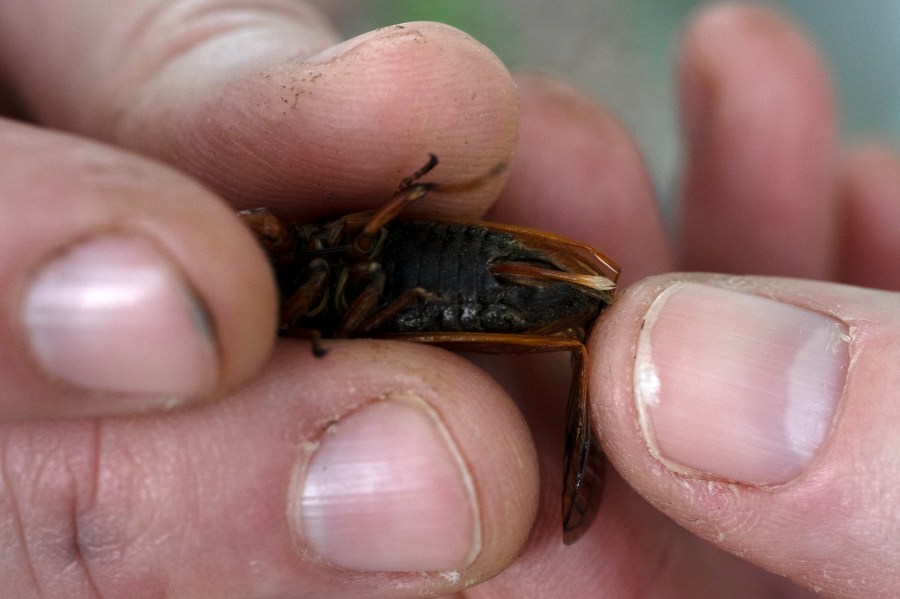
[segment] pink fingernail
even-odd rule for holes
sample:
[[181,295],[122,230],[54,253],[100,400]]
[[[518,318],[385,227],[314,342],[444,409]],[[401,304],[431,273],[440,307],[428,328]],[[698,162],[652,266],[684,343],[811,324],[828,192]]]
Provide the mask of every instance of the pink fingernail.
[[73,385],[89,389],[134,394],[164,394],[179,397],[198,395],[210,391],[217,377],[217,354],[208,316],[202,304],[175,269],[148,242],[126,235],[111,235],[90,239],[73,247],[43,265],[34,277],[24,297],[23,316],[30,346],[40,365],[52,376]]
[[387,400],[370,404],[345,417],[325,431],[320,445],[305,468],[304,478],[293,500],[290,519],[299,540],[321,558],[336,566],[359,571],[434,571],[460,569],[470,564],[480,549],[480,523],[471,477],[455,445],[437,414],[422,400],[404,401]]
[[730,480],[752,484],[780,484],[795,478],[807,468],[831,429],[844,386],[849,363],[849,338],[847,326],[827,315],[753,295],[700,284],[679,283],[662,292],[648,311],[639,339],[635,375],[635,389],[643,432],[652,451],[665,463],[677,471],[695,471]]

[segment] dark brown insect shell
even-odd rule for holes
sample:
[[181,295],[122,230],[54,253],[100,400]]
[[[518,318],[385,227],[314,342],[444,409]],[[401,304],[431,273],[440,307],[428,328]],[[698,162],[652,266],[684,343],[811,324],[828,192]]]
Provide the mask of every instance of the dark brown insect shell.
[[[479,222],[448,220],[397,219],[381,228],[368,251],[364,252],[354,246],[358,230],[354,215],[322,226],[293,225],[294,249],[272,255],[285,303],[284,335],[302,336],[304,330],[317,330],[325,337],[348,337],[430,332],[452,332],[565,335],[582,338],[569,329],[583,328],[612,300],[614,282],[572,249],[573,242],[562,248],[558,238],[518,227]],[[291,297],[305,298],[301,308]],[[309,283],[317,277],[325,278],[321,283]]]

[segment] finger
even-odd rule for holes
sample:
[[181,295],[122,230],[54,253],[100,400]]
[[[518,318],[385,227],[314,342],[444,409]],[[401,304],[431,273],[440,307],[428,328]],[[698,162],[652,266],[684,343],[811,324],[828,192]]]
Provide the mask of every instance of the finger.
[[900,204],[897,200],[900,195],[900,157],[893,149],[877,144],[869,144],[856,149],[848,156],[842,171],[840,191],[841,204],[844,212],[842,242],[840,250],[841,266],[841,279],[853,284],[900,291],[900,278],[897,258],[900,254],[900,236],[896,235],[900,227]]
[[899,483],[900,446],[895,442],[898,425],[895,334],[900,320],[900,300],[896,294],[799,280],[675,274],[647,280],[630,289],[608,315],[603,332],[591,341],[595,369],[591,381],[598,393],[597,415],[607,436],[605,448],[619,471],[638,492],[688,530],[726,550],[828,596],[894,596],[900,589],[896,566],[900,521],[892,491]]
[[[565,422],[565,403],[571,370],[567,356],[548,354],[503,360],[495,357],[477,358],[517,401],[531,427],[540,458],[541,499],[537,521],[523,554],[497,577],[465,592],[465,598],[589,596],[632,596],[709,597],[716,596],[771,597],[775,584],[753,567],[715,549],[680,528],[634,493],[613,470],[609,469],[597,519],[582,539],[572,546],[563,546],[559,520]],[[625,130],[606,110],[567,85],[542,75],[517,76],[522,99],[523,119],[519,144],[507,188],[488,216],[494,219],[540,227],[589,241],[622,262],[626,280],[669,267],[672,259],[643,162]],[[598,391],[620,378],[607,374],[609,378],[591,383]],[[609,435],[602,427],[597,431],[604,440]]]
[[[541,483],[538,515],[527,544],[515,562],[494,578],[467,590],[464,595],[467,599],[533,597],[684,597],[723,597],[747,599],[773,597],[773,582],[754,567],[714,548],[678,526],[634,492],[612,468],[608,468],[602,497],[596,519],[574,545],[563,545],[560,521],[560,494],[562,483],[565,399],[568,385],[566,356],[541,355],[516,358],[503,368],[497,368],[497,357],[486,361],[493,375],[520,405],[531,428],[538,454]],[[600,430],[600,435],[606,440],[606,430]]]
[[[8,16],[24,24],[5,41],[6,52],[17,57],[12,81],[40,120],[125,145],[177,165],[243,207],[264,204],[277,207],[286,205],[307,215],[335,214],[378,205],[395,190],[398,183],[436,153],[442,164],[432,175],[444,183],[480,176],[508,158],[515,143],[518,115],[516,90],[505,68],[489,50],[458,30],[434,23],[412,23],[374,31],[337,45],[333,31],[306,4],[283,0],[260,1],[238,10],[224,2],[120,2],[113,8],[101,0],[80,4],[78,9],[58,0],[45,2],[42,12],[7,2]],[[503,180],[425,206],[428,210],[472,215],[484,212]],[[67,21],[81,23],[77,28],[57,25]]]
[[221,202],[196,184],[166,168],[101,145],[7,121],[0,121],[0,211],[0,288],[5,291],[0,329],[0,420],[44,416],[69,416],[134,412],[208,398],[229,390],[251,376],[269,355],[275,323],[275,294],[268,268],[250,236]]
[[646,167],[634,141],[621,123],[607,109],[566,83],[543,74],[523,74],[516,77],[522,99],[522,119],[519,139],[506,188],[489,215],[491,219],[534,227],[565,235],[593,245],[624,266],[623,279],[626,283],[670,268],[672,259],[659,210]]
[[0,528],[8,558],[0,562],[5,590],[12,596],[44,595],[129,597],[162,594],[181,597],[413,597],[442,595],[493,575],[515,557],[526,537],[533,517],[536,491],[535,456],[523,421],[501,390],[477,369],[440,349],[365,340],[330,344],[326,358],[314,358],[306,344],[283,344],[260,380],[219,404],[154,418],[0,428],[6,466],[0,508],[20,526]]
[[685,266],[692,270],[777,274],[821,278],[833,276],[837,213],[832,172],[835,164],[835,111],[827,76],[813,45],[791,25],[767,10],[730,4],[716,6],[700,13],[686,31],[681,47],[678,66],[682,116],[688,148],[683,193],[683,243]]

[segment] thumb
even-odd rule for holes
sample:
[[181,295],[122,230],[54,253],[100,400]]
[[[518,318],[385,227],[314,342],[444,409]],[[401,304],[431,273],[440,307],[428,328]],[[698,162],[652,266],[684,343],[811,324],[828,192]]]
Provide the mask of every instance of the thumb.
[[598,361],[593,373],[597,414],[611,461],[637,491],[687,529],[726,550],[827,596],[897,596],[900,591],[900,519],[896,491],[900,483],[900,379],[895,366],[900,360],[900,294],[794,279],[675,274],[647,279],[626,292],[591,343]]
[[268,268],[252,236],[224,204],[204,188],[168,168],[96,143],[0,119],[0,408],[0,422],[40,418],[131,414],[213,399],[231,391],[253,377],[270,356],[276,324],[276,293]]

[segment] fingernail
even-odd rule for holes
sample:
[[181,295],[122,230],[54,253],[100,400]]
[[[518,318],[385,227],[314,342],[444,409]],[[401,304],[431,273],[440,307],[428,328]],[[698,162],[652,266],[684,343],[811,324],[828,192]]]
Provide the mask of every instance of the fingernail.
[[291,502],[291,522],[300,544],[334,566],[360,571],[434,571],[459,569],[471,564],[480,549],[480,524],[472,480],[458,450],[438,416],[424,401],[411,398],[393,399],[370,404],[343,418],[325,431],[318,448],[306,465],[300,492]]
[[831,429],[843,390],[849,362],[849,334],[846,325],[828,316],[766,298],[695,283],[677,283],[660,294],[647,313],[638,344],[635,374],[635,389],[642,430],[652,452],[671,469],[756,485],[782,484],[799,476],[809,465]]
[[172,266],[146,241],[127,235],[110,235],[86,240],[49,261],[38,270],[25,294],[23,312],[26,333],[33,353],[43,370],[59,380],[87,389],[134,394],[164,394],[178,397],[201,394],[212,388],[217,376],[217,357],[208,316],[202,304]]

